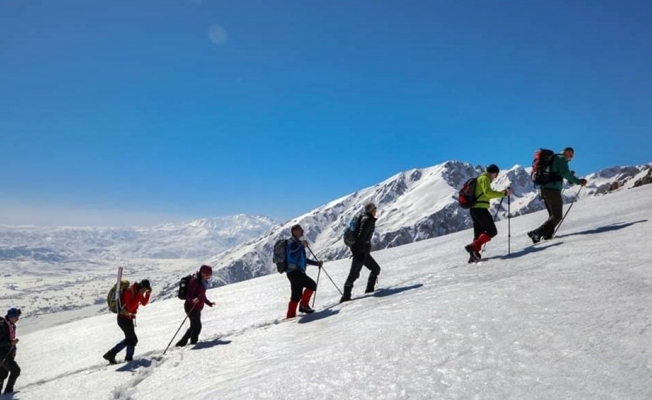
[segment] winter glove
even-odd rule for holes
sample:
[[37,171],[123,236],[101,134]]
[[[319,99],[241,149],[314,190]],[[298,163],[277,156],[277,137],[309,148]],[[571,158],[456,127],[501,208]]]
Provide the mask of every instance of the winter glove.
[[582,186],[586,186],[588,182],[587,181],[586,179],[580,179],[580,185]]
[[214,302],[208,302],[209,307],[212,307],[216,304]]
[[323,265],[323,261],[318,261],[318,268],[321,269]]

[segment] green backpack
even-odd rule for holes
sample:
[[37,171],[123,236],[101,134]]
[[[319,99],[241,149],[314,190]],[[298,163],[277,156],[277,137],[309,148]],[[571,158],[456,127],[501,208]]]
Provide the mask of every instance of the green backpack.
[[116,298],[116,294],[117,284],[112,286],[107,295],[107,303],[109,310],[113,313],[119,313],[119,300],[122,296],[125,289],[129,287],[130,283],[128,280],[121,280],[119,290],[118,297],[118,301]]

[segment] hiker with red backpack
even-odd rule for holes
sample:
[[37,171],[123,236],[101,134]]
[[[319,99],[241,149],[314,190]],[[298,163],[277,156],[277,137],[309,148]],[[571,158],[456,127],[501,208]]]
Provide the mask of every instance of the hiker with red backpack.
[[125,335],[125,339],[116,344],[113,348],[103,355],[103,358],[111,364],[117,364],[115,357],[121,351],[126,348],[126,352],[125,361],[132,361],[134,352],[138,341],[135,331],[135,325],[134,323],[138,309],[140,305],[146,306],[149,303],[151,291],[151,286],[149,280],[145,279],[139,282],[136,282],[127,287],[120,295],[120,302],[121,306],[117,316],[117,323],[119,327]]
[[322,268],[323,262],[310,259],[306,257],[306,248],[309,248],[308,242],[302,239],[304,231],[300,225],[296,224],[291,227],[291,238],[287,240],[286,249],[286,253],[287,267],[286,274],[291,286],[291,295],[286,316],[287,319],[296,317],[297,305],[300,313],[309,314],[314,312],[309,303],[311,297],[317,288],[316,282],[306,274],[306,269],[307,265],[313,265]]
[[485,172],[478,177],[476,182],[474,194],[476,199],[474,204],[470,208],[470,214],[473,222],[474,236],[473,242],[463,248],[470,254],[469,263],[477,262],[481,260],[481,250],[483,245],[488,242],[497,235],[497,229],[495,225],[494,220],[489,211],[490,204],[490,200],[500,198],[511,196],[511,188],[501,191],[496,191],[491,188],[491,182],[496,179],[500,171],[498,165],[492,164],[487,167]]
[[[539,151],[548,151],[550,155],[544,170],[540,165],[538,169],[533,162],[533,181],[541,186],[540,194],[544,201],[548,214],[548,219],[538,228],[527,233],[531,240],[536,244],[542,239],[546,240],[551,239],[557,226],[563,218],[563,201],[561,193],[562,191],[564,178],[570,182],[576,184],[583,186],[587,185],[587,180],[578,178],[569,170],[568,163],[574,158],[574,149],[571,147],[567,147],[560,153],[554,155],[552,151],[543,149]],[[536,176],[537,171],[541,175],[545,171],[545,176]]]
[[16,345],[19,340],[16,336],[16,323],[20,317],[21,313],[20,309],[13,307],[7,311],[6,316],[0,320],[0,392],[1,394],[5,379],[9,378],[5,389],[4,394],[9,394],[14,392],[14,386],[17,379],[20,374],[21,370],[15,360],[16,354]]
[[208,265],[202,265],[196,275],[192,276],[189,281],[184,305],[184,309],[190,321],[190,326],[184,335],[176,344],[177,347],[182,347],[186,345],[190,339],[190,344],[196,344],[200,333],[202,329],[201,315],[204,305],[209,305],[207,306],[212,307],[216,304],[207,299],[206,294],[206,290],[208,287],[208,283],[212,275],[212,267]]

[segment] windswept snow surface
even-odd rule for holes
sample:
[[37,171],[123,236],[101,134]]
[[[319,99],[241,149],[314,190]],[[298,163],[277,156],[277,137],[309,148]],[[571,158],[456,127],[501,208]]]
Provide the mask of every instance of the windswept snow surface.
[[[22,368],[15,400],[75,399],[314,399],[652,399],[652,256],[644,241],[652,235],[652,185],[584,200],[573,206],[556,239],[533,246],[525,234],[547,218],[542,211],[498,223],[499,234],[487,247],[484,263],[469,265],[463,247],[472,237],[470,230],[372,253],[383,269],[376,294],[362,295],[367,274],[364,270],[354,289],[355,301],[338,305],[339,292],[322,272],[314,315],[287,321],[283,319],[289,295],[289,284],[285,276],[276,274],[210,290],[207,296],[218,304],[203,311],[203,331],[198,345],[161,353],[183,320],[182,301],[174,299],[154,303],[139,310],[137,361],[108,367],[100,356],[122,337],[113,315],[98,316],[20,336],[17,360]],[[348,272],[349,259],[325,264],[326,270],[340,288]],[[511,255],[507,256],[509,231],[511,235]],[[316,278],[317,270],[310,266],[309,274]]]

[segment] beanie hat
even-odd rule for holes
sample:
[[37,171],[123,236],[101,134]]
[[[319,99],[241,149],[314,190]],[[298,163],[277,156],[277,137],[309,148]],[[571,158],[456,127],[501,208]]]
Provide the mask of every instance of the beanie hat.
[[365,205],[365,212],[369,212],[369,213],[373,211],[373,210],[377,208],[374,203],[369,203]]
[[212,275],[212,267],[208,265],[202,265],[199,270],[200,274],[208,274]]
[[568,152],[566,151],[573,153],[574,155],[574,149],[571,147],[567,147],[565,148],[564,148],[563,152]]
[[148,289],[146,290],[151,290],[151,286],[149,280],[147,279],[145,279],[140,282],[140,287],[143,288]]
[[496,173],[496,175],[500,171],[498,166],[494,164],[490,164],[486,169],[486,172],[491,173]]
[[21,310],[15,307],[11,307],[13,308],[9,308],[6,315],[7,318],[19,317],[21,314]]

